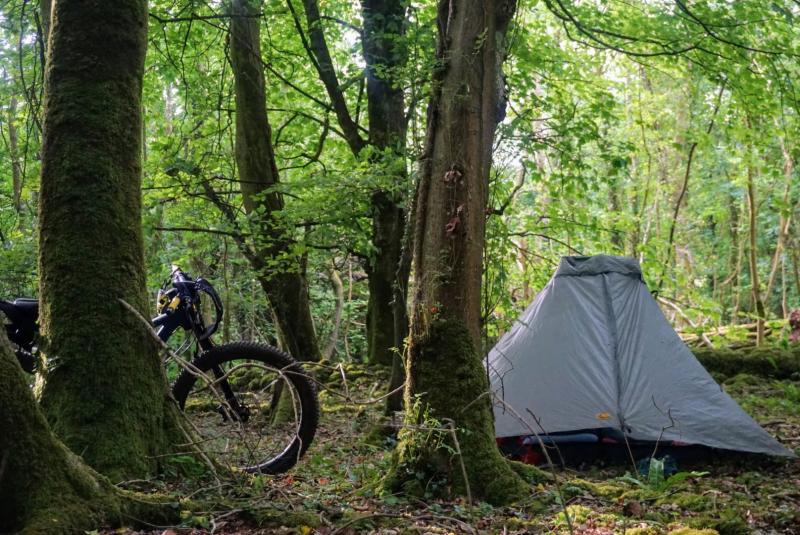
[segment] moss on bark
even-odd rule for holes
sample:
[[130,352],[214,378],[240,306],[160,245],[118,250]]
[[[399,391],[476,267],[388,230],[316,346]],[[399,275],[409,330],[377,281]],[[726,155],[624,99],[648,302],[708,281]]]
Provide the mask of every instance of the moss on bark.
[[784,379],[790,379],[800,377],[800,346],[793,346],[787,349],[772,347],[762,346],[732,350],[728,349],[693,348],[693,352],[702,365],[710,372],[730,377],[742,373]]
[[0,413],[0,532],[45,533],[72,533],[95,528],[104,523],[117,524],[129,518],[145,518],[155,521],[174,520],[177,510],[168,505],[120,491],[86,465],[54,437],[35,401],[4,335],[0,334],[0,405],[3,409]]
[[144,313],[147,309],[140,211],[141,161],[141,95],[147,24],[146,0],[121,0],[113,2],[76,1],[56,3],[53,7],[45,87],[46,94],[41,187],[39,264],[43,347],[47,360],[41,404],[54,430],[72,450],[114,480],[148,475],[157,469],[155,457],[169,451],[178,412],[167,400],[165,382],[157,349],[146,330],[119,302],[120,298]]
[[[509,503],[530,495],[530,488],[500,455],[496,445],[489,397],[484,395],[488,388],[485,371],[472,343],[469,331],[461,321],[456,319],[436,319],[430,326],[426,337],[412,342],[412,357],[407,372],[412,387],[406,389],[406,406],[415,408],[408,412],[406,427],[401,430],[392,473],[385,482],[388,488],[413,494],[466,495],[467,486],[462,475],[462,462],[467,475],[471,495],[494,504]],[[455,426],[458,448],[447,428],[449,421]]]
[[[414,204],[413,247],[414,285],[411,294],[411,327],[405,395],[407,428],[402,430],[394,468],[386,482],[388,486],[414,492],[439,490],[461,495],[468,493],[492,503],[507,503],[528,495],[528,486],[502,458],[495,444],[487,377],[476,347],[481,335],[481,289],[489,174],[495,128],[504,115],[505,98],[501,68],[505,53],[505,34],[516,9],[515,0],[488,0],[481,2],[442,0],[438,3],[437,26],[440,30],[428,117],[427,137]],[[458,429],[455,437],[439,429],[446,423]],[[460,449],[460,454],[453,455],[452,448]]]

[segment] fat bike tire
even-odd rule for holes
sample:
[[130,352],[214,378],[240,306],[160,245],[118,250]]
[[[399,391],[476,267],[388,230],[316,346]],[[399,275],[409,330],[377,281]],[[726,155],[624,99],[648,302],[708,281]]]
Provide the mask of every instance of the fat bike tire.
[[[277,348],[264,344],[241,342],[236,342],[216,346],[204,352],[191,362],[195,370],[183,370],[173,385],[172,392],[181,409],[187,411],[187,400],[204,390],[208,392],[207,386],[216,382],[213,369],[232,370],[246,366],[254,366],[264,372],[274,373],[281,380],[284,396],[286,385],[290,386],[293,392],[291,397],[296,418],[292,423],[294,428],[287,438],[285,448],[281,443],[275,452],[262,459],[256,459],[237,466],[241,470],[252,473],[271,474],[279,474],[290,470],[299,460],[307,450],[313,441],[319,421],[319,409],[316,387],[313,379],[295,359]],[[234,393],[239,399],[241,384],[231,384]],[[197,371],[202,372],[203,376],[198,375]]]

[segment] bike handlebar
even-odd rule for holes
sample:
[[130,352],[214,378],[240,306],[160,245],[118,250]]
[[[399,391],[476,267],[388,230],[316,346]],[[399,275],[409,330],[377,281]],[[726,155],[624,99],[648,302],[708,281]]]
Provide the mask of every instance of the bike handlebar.
[[203,293],[210,297],[214,307],[216,316],[212,324],[207,326],[202,326],[203,330],[197,334],[198,338],[202,340],[207,338],[216,331],[222,319],[223,311],[223,307],[221,299],[212,285],[202,278],[192,279],[183,272],[178,265],[171,264],[171,279],[173,285],[183,297],[186,301],[193,302],[199,295],[199,293]]

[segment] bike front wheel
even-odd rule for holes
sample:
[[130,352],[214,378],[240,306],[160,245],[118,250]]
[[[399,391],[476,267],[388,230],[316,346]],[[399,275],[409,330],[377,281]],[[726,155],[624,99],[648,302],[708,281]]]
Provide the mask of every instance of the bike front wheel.
[[303,369],[300,364],[285,353],[271,346],[251,343],[231,343],[214,347],[198,356],[189,368],[184,370],[173,385],[173,395],[198,434],[201,448],[223,464],[253,473],[277,474],[285,472],[295,465],[311,444],[318,424],[319,412],[316,390],[313,380]]

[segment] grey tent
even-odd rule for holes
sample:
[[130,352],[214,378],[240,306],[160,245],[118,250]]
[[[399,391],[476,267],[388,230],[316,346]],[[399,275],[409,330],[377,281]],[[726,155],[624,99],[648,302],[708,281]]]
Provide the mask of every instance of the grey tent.
[[794,455],[765,431],[730,398],[703,368],[668,323],[644,282],[638,262],[631,258],[600,255],[591,257],[564,257],[551,280],[489,354],[487,364],[493,394],[496,437],[503,437],[607,428],[622,430],[631,440],[654,441],[676,441],[725,449],[788,456]]

